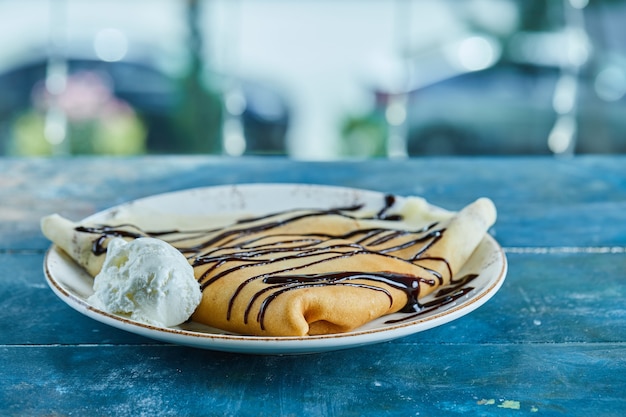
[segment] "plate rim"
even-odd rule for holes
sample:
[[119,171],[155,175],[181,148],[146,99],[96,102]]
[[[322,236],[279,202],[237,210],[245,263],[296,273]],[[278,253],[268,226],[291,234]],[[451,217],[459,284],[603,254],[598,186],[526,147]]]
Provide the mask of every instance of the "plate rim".
[[[505,280],[508,270],[508,261],[504,250],[493,236],[487,233],[481,243],[487,240],[487,244],[491,245],[497,259],[502,264],[499,271],[479,291],[444,310],[425,317],[377,328],[325,335],[299,336],[258,336],[227,333],[211,333],[171,327],[160,327],[136,321],[98,309],[74,293],[55,277],[50,268],[50,258],[56,255],[68,262],[74,262],[57,245],[52,244],[45,253],[43,265],[44,273],[48,285],[61,300],[78,312],[90,318],[110,326],[156,340],[182,345],[227,352],[271,354],[309,353],[343,349],[388,341],[424,331],[449,323],[470,313],[483,305],[497,293]],[[372,190],[340,186],[317,184],[283,183],[235,184],[197,187],[155,194],[124,202],[92,214],[80,220],[82,222],[108,215],[127,205],[149,202],[150,199],[169,198],[181,194],[209,191],[231,188],[260,188],[269,187],[288,188],[301,187],[333,190],[339,192],[352,192],[372,196],[391,194],[398,197],[405,198],[401,195]],[[425,201],[431,208],[447,210]],[[377,338],[371,335],[382,335]]]

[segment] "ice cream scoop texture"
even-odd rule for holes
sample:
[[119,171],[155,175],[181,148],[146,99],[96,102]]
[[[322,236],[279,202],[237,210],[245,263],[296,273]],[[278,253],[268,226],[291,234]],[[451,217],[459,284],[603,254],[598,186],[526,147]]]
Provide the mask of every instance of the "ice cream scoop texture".
[[94,294],[87,300],[94,306],[110,313],[126,316],[133,320],[161,327],[171,327],[187,321],[200,302],[202,295],[192,267],[181,253],[171,245],[161,240],[152,238],[140,238],[128,242],[120,238],[114,238],[108,244],[106,257],[101,271],[94,279]]

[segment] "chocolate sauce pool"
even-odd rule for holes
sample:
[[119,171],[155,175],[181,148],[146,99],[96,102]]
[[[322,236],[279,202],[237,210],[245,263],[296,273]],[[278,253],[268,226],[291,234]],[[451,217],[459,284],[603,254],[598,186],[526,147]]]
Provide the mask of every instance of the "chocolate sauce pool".
[[[240,220],[230,227],[190,231],[171,230],[165,231],[144,231],[132,224],[113,226],[77,227],[76,231],[97,235],[93,242],[92,251],[96,256],[106,253],[106,241],[112,237],[134,238],[145,237],[156,237],[171,243],[186,256],[194,268],[206,267],[205,271],[197,278],[202,291],[218,281],[246,268],[275,264],[297,258],[301,263],[294,267],[273,269],[268,273],[253,275],[240,284],[230,299],[227,318],[229,319],[235,301],[245,287],[254,281],[260,280],[267,285],[251,297],[245,310],[244,321],[248,324],[253,304],[258,300],[262,300],[257,314],[253,319],[258,321],[263,330],[265,313],[272,301],[286,292],[306,288],[326,286],[352,286],[382,293],[388,297],[390,306],[393,302],[391,293],[382,284],[403,291],[407,297],[407,302],[401,312],[409,314],[399,319],[387,320],[388,324],[408,321],[455,301],[474,289],[467,285],[478,275],[472,274],[456,279],[446,259],[425,256],[427,250],[443,236],[445,229],[438,223],[432,223],[418,230],[400,230],[375,227],[360,228],[341,234],[316,233],[300,234],[283,234],[279,229],[283,226],[306,219],[340,216],[349,219],[369,220],[402,221],[402,215],[387,213],[395,202],[395,196],[387,195],[382,209],[372,216],[365,218],[355,215],[363,207],[359,205],[323,210],[289,210]],[[451,282],[437,292],[431,301],[422,304],[418,299],[421,285],[442,285],[446,278],[439,272],[420,266],[429,273],[430,278],[382,271],[377,272],[343,271],[319,273],[302,273],[298,270],[333,260],[364,254],[372,254],[397,258],[392,252],[409,248],[413,255],[404,261],[414,263],[426,260],[443,263]],[[280,238],[278,242],[268,243],[268,237]],[[402,237],[411,237],[398,244],[393,241]],[[232,264],[214,273],[215,269]]]

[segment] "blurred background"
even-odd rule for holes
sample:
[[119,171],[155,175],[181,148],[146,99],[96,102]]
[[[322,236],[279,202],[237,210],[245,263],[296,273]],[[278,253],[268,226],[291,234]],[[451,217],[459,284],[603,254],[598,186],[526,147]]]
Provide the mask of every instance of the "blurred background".
[[452,155],[626,153],[626,25],[626,0],[207,0],[0,0],[0,155],[175,154],[278,155],[315,160],[380,157],[399,158],[416,155]]

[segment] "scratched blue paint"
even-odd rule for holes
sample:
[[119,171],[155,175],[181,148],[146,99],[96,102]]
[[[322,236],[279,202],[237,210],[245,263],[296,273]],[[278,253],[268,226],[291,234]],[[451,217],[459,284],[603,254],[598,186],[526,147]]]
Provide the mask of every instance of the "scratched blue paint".
[[[602,345],[543,345],[537,344],[447,345],[433,346],[416,344],[399,346],[377,346],[310,356],[265,357],[261,356],[243,356],[167,346],[49,347],[2,347],[0,353],[11,363],[13,372],[3,377],[0,400],[7,415],[111,415],[122,416],[155,415],[188,416],[202,415],[321,416],[482,415],[509,415],[512,410],[498,407],[506,400],[518,402],[524,416],[537,411],[541,415],[589,415],[620,416],[623,411],[624,399],[626,349],[623,345],[610,349]],[[588,363],[597,364],[603,375],[590,376]],[[494,399],[494,404],[484,404],[484,399]]]
[[[589,156],[566,159],[536,158],[425,158],[391,162],[380,160],[357,162],[296,162],[278,158],[223,159],[212,157],[87,158],[38,160],[0,159],[0,416],[46,415],[191,416],[393,416],[470,415],[484,416],[539,415],[584,415],[623,416],[626,402],[626,157]],[[473,313],[443,326],[388,343],[330,353],[300,356],[271,356],[237,355],[166,345],[102,325],[75,312],[57,299],[45,285],[41,266],[48,243],[39,232],[38,218],[53,211],[78,219],[116,204],[157,193],[210,185],[250,182],[295,182],[343,185],[408,195],[421,194],[436,204],[455,210],[482,195],[494,199],[500,215],[493,233],[508,250],[509,275],[498,295]]]
[[[212,157],[152,157],[120,159],[83,158],[55,160],[3,160],[0,166],[0,178],[11,178],[0,183],[0,202],[12,221],[0,223],[0,248],[17,247],[44,248],[48,245],[39,232],[37,220],[44,215],[57,211],[76,220],[95,212],[130,200],[168,191],[223,184],[270,182],[312,183],[349,186],[405,195],[420,195],[445,208],[458,209],[482,195],[493,199],[499,209],[499,220],[496,229],[503,246],[626,245],[626,235],[611,225],[626,220],[626,157],[583,157],[571,159],[533,158],[424,158],[390,162],[382,160],[351,162],[298,162],[280,158],[221,159]],[[566,226],[576,221],[576,228]]]

